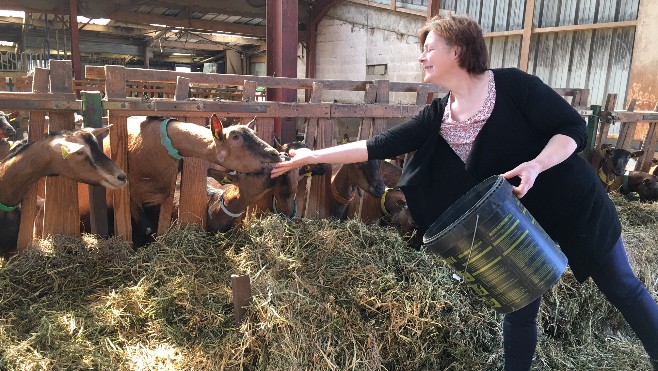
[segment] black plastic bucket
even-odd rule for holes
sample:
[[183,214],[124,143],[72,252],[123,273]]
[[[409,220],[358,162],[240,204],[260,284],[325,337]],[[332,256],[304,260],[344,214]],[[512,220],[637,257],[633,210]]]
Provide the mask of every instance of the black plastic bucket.
[[476,186],[447,209],[432,225],[423,237],[423,242],[429,251],[441,255],[463,280],[488,302],[498,313],[508,313],[522,308],[542,295],[558,280],[566,268],[567,258],[512,192],[512,187],[502,176],[492,176]]

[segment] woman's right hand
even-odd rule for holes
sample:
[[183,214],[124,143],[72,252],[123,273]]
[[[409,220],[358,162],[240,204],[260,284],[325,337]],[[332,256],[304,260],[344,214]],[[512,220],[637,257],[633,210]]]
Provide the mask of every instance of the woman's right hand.
[[274,178],[279,176],[293,169],[298,168],[302,166],[315,163],[313,160],[314,159],[314,155],[312,150],[307,148],[302,148],[298,149],[291,149],[289,153],[291,159],[277,163],[275,163],[273,168],[271,172],[271,177]]

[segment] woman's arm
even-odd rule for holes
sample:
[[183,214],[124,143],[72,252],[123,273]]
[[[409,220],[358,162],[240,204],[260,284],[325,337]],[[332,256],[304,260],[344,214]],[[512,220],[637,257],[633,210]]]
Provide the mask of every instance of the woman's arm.
[[325,163],[339,163],[344,164],[360,162],[368,160],[368,153],[365,140],[362,140],[335,146],[317,150],[312,150],[305,148],[290,151],[291,160],[276,163],[272,171],[272,177],[276,177],[288,171],[308,164]]
[[503,174],[503,178],[508,179],[518,176],[521,180],[519,186],[513,188],[513,193],[519,198],[523,197],[530,189],[534,184],[536,177],[542,172],[558,164],[567,159],[570,155],[574,153],[577,147],[575,140],[569,136],[561,134],[557,134],[552,137],[544,148],[537,157],[530,161],[522,163],[515,168]]

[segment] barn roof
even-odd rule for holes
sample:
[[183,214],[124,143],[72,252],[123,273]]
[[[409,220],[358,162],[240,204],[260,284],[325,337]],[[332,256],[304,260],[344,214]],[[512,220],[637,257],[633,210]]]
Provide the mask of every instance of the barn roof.
[[[186,59],[197,62],[214,60],[225,50],[235,50],[247,55],[262,54],[265,49],[266,0],[161,0],[77,0],[78,15],[92,19],[105,18],[111,20],[106,25],[79,22],[80,47],[83,57],[91,55],[130,59],[143,58],[145,45],[151,50],[153,60],[163,59],[167,60]],[[45,50],[44,44],[49,42],[51,50],[57,46],[52,43],[60,43],[63,50],[68,38],[69,0],[9,0],[0,5],[0,9],[25,11],[31,18],[25,34],[25,43],[29,50]],[[22,19],[14,17],[0,17],[0,33],[5,41],[20,41],[23,25]],[[299,23],[296,28],[300,31],[304,31],[315,0],[298,0]],[[304,32],[299,34],[299,40],[304,40]],[[172,54],[191,54],[185,57]]]

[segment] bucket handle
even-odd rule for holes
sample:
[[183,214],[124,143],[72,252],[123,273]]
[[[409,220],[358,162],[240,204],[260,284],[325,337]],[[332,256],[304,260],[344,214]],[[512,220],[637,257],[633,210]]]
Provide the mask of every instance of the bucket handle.
[[459,281],[460,284],[464,282],[463,276],[467,273],[468,265],[469,264],[472,251],[476,234],[478,224],[479,220],[479,214],[476,214],[476,218],[474,230],[472,237],[471,246],[470,246],[468,255],[464,269],[461,276],[455,272],[452,277]]

